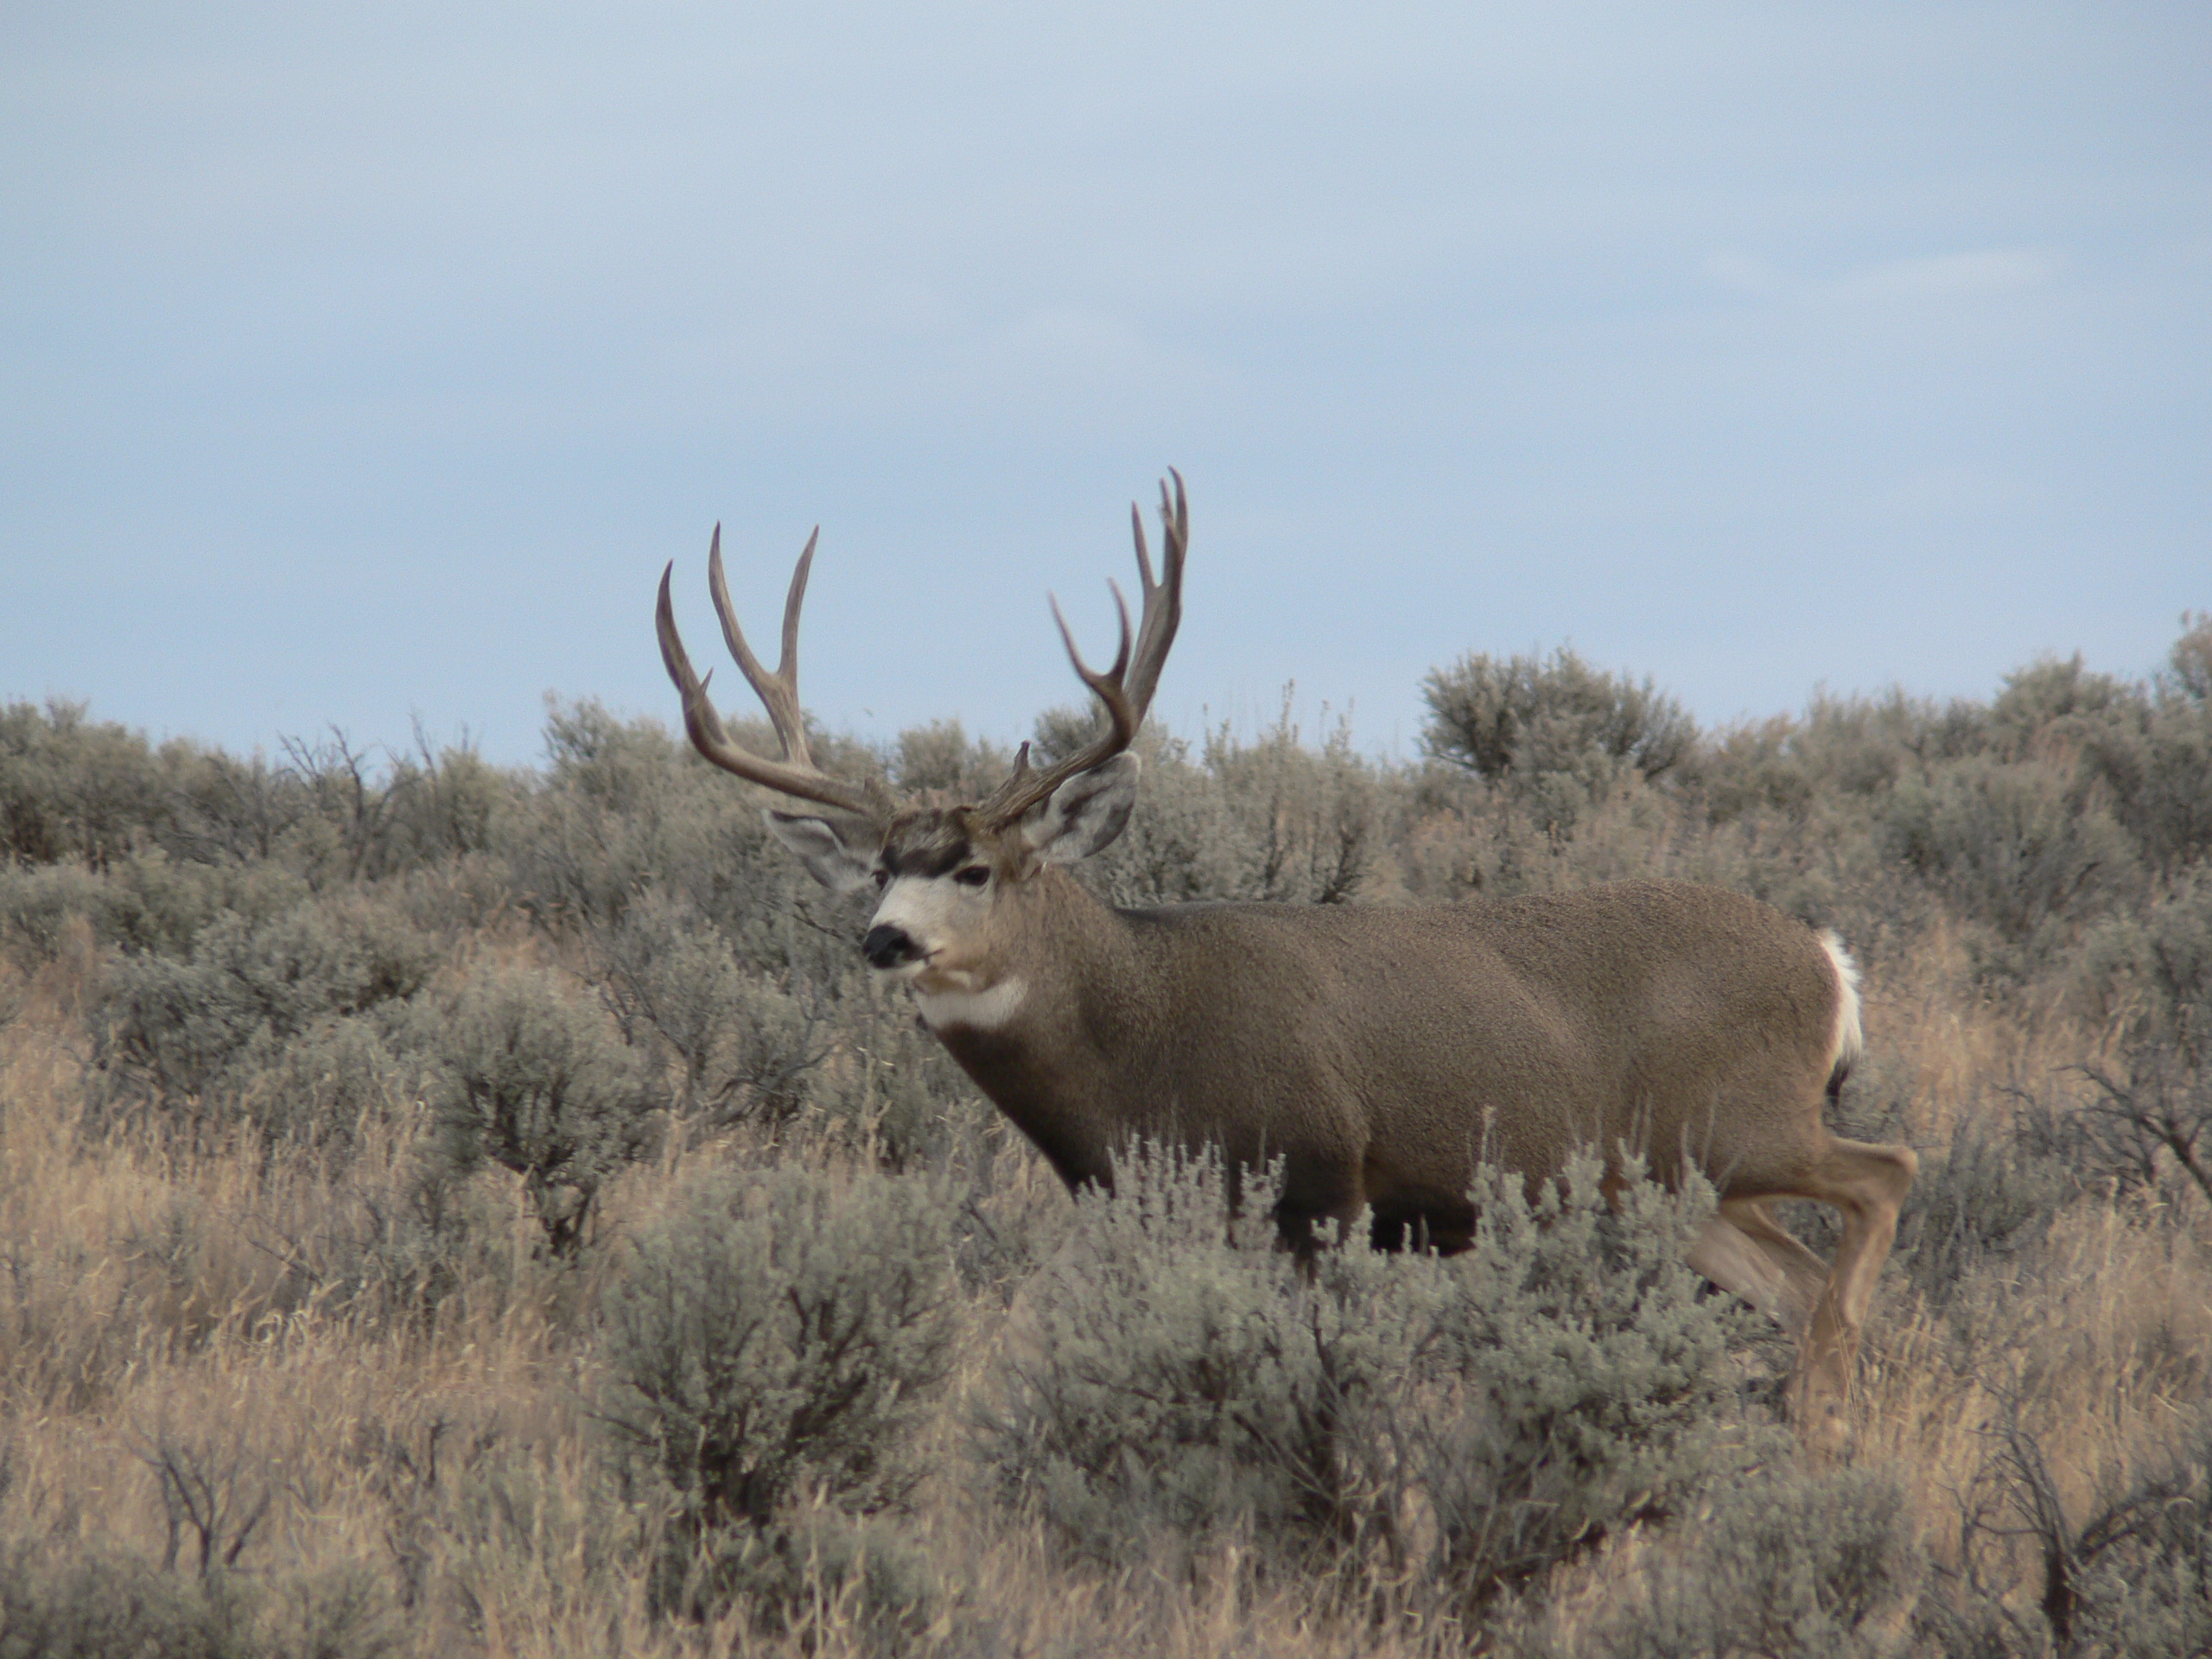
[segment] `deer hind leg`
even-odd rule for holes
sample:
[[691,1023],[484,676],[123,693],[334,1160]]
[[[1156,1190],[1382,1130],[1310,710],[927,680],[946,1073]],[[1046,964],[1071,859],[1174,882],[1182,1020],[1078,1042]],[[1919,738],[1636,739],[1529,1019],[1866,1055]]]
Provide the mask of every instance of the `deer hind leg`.
[[1831,1276],[1828,1266],[1776,1221],[1764,1198],[1726,1198],[1706,1224],[1688,1253],[1691,1267],[1776,1320],[1793,1337],[1803,1338]]
[[1802,1346],[1791,1392],[1794,1408],[1808,1440],[1827,1449],[1839,1449],[1846,1437],[1844,1414],[1851,1388],[1857,1348],[1878,1274],[1891,1249],[1902,1204],[1916,1173],[1917,1159],[1909,1148],[1833,1139],[1816,1160],[1795,1194],[1830,1205],[1843,1217],[1843,1235]]
[[1751,1235],[1784,1275],[1788,1284],[1785,1324],[1793,1334],[1802,1337],[1808,1328],[1830,1276],[1830,1266],[1789,1231],[1774,1217],[1770,1200],[1726,1200],[1720,1207],[1737,1224]]

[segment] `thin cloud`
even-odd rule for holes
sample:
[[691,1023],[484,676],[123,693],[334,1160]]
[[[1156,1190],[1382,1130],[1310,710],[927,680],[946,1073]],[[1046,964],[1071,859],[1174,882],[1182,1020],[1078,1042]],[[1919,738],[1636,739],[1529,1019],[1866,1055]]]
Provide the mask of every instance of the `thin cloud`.
[[1967,251],[1889,261],[1862,267],[1817,287],[1816,296],[1847,302],[1907,302],[1925,299],[1970,298],[2018,292],[2047,286],[2056,278],[2062,264],[2057,252],[2049,249],[2016,248]]
[[1769,261],[1729,248],[1708,252],[1703,263],[1704,276],[1717,286],[1750,298],[1821,303],[1868,304],[1981,297],[2027,291],[2049,286],[2062,274],[2063,260],[2055,249],[2006,248],[1964,251],[1885,261],[1860,266],[1825,280],[1806,280],[1782,270]]

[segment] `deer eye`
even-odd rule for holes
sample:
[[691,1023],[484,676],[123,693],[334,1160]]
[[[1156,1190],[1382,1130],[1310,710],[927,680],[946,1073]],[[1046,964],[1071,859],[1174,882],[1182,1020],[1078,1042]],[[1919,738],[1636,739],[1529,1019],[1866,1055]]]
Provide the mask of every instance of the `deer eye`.
[[991,872],[988,866],[972,866],[958,870],[953,878],[962,885],[971,887],[980,887],[987,885],[990,879]]

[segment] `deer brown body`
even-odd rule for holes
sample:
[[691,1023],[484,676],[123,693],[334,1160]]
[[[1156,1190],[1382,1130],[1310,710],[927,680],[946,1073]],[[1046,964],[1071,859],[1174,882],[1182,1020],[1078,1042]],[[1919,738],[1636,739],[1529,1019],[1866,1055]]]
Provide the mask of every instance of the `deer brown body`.
[[[732,772],[833,808],[828,816],[768,815],[775,830],[827,885],[883,893],[862,948],[872,965],[912,985],[923,1018],[984,1093],[1035,1143],[1069,1185],[1111,1183],[1113,1155],[1135,1135],[1219,1145],[1237,1166],[1284,1160],[1279,1222],[1301,1244],[1317,1221],[1368,1222],[1377,1242],[1464,1247],[1474,1224],[1468,1193],[1478,1159],[1542,1179],[1580,1147],[1638,1151],[1662,1179],[1693,1162],[1713,1181],[1721,1202],[1691,1253],[1694,1266],[1802,1334],[1796,1398],[1816,1436],[1836,1438],[1859,1331],[1916,1164],[1910,1149],[1850,1142],[1828,1131],[1822,1116],[1860,1045],[1855,974],[1839,942],[1745,896],[1685,883],[1638,880],[1562,894],[1417,909],[1230,904],[1115,911],[1093,899],[1064,868],[1111,844],[1132,808],[1138,768],[1128,750],[1176,630],[1187,520],[1179,480],[1172,501],[1163,490],[1164,579],[1154,583],[1140,524],[1136,539],[1146,604],[1133,662],[1126,611],[1118,660],[1102,676],[1070,656],[1107,711],[1106,730],[1087,748],[1040,773],[1026,763],[980,805],[908,809],[812,770],[798,710],[795,632],[813,543],[794,574],[779,672],[767,676],[746,647],[721,582],[718,533],[710,582],[731,648],[770,710],[786,753],[772,762],[731,744],[677,640],[664,576],[661,638],[696,745]],[[1834,1205],[1844,1230],[1833,1268],[1781,1229],[1767,1206],[1788,1196]]]
[[[1285,1159],[1287,1218],[1351,1217],[1369,1207],[1382,1228],[1420,1220],[1439,1246],[1465,1243],[1473,1164],[1480,1155],[1535,1176],[1556,1173],[1577,1147],[1635,1145],[1667,1179],[1687,1148],[1726,1191],[1768,1197],[1802,1181],[1802,1120],[1818,1113],[1836,1056],[1772,1037],[1811,1023],[1834,1032],[1839,998],[1833,961],[1811,932],[1734,893],[1670,882],[1632,882],[1569,894],[1410,911],[1246,904],[1110,912],[1055,870],[1023,897],[1039,910],[1096,911],[1077,928],[1039,926],[1009,965],[1027,990],[1017,1009],[988,1028],[951,1016],[931,1024],[953,1056],[1072,1185],[1111,1181],[1111,1154],[1135,1133],[1219,1142],[1237,1162]],[[1036,946],[1073,935],[1081,948],[1053,956]]]

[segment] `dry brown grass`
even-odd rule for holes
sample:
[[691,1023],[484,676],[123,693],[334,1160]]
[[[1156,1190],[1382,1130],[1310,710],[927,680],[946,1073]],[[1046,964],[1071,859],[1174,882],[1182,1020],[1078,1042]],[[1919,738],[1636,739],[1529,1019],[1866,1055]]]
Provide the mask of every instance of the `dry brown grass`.
[[[484,1655],[852,1653],[873,1649],[851,1590],[823,1591],[787,1632],[766,1636],[735,1611],[713,1626],[669,1625],[649,1618],[645,1546],[659,1517],[619,1496],[594,1421],[593,1300],[613,1250],[551,1263],[513,1177],[492,1169],[468,1192],[475,1246],[435,1315],[422,1318],[343,1265],[367,1215],[404,1192],[411,1131],[403,1111],[339,1173],[245,1139],[188,1154],[89,1128],[83,1113],[84,1008],[98,965],[87,937],[30,980],[2,967],[0,1046],[0,1537],[194,1568],[202,1548],[271,1586],[366,1569],[393,1652]],[[1899,1471],[1937,1568],[1958,1565],[1962,1517],[2007,1410],[2033,1433],[2077,1515],[2126,1482],[2212,1391],[2212,1230],[2204,1213],[2158,1217],[2136,1199],[2072,1205],[2038,1253],[1988,1262],[1938,1311],[1891,1273],[1866,1348],[1858,1459]],[[1105,1571],[1061,1561],[1035,1523],[994,1507],[966,1459],[962,1397],[981,1382],[1014,1283],[978,1288],[912,1529],[953,1593],[908,1649],[943,1653],[1388,1656],[1461,1650],[1465,1632],[1332,1623],[1299,1586],[1254,1573],[1233,1548],[1203,1562]],[[1882,1062],[1906,1080],[1915,1142],[1940,1148],[1961,1117],[2023,1084],[2060,1093],[2088,1037],[2051,1009],[2001,1004],[1974,990],[1957,949],[1937,930],[1883,965],[1868,986],[1868,1030]],[[721,1160],[864,1157],[850,1139],[809,1141],[803,1130],[781,1139],[672,1135],[658,1160],[627,1172],[606,1194],[601,1243],[658,1214],[691,1168]],[[1551,1584],[1546,1630],[1571,1649],[1623,1586],[1666,1559],[1666,1535],[1633,1533]],[[1019,1136],[988,1141],[982,1207],[1012,1236],[1049,1239],[1067,1200]],[[2015,1595],[2031,1599],[2036,1581],[2024,1560]]]

